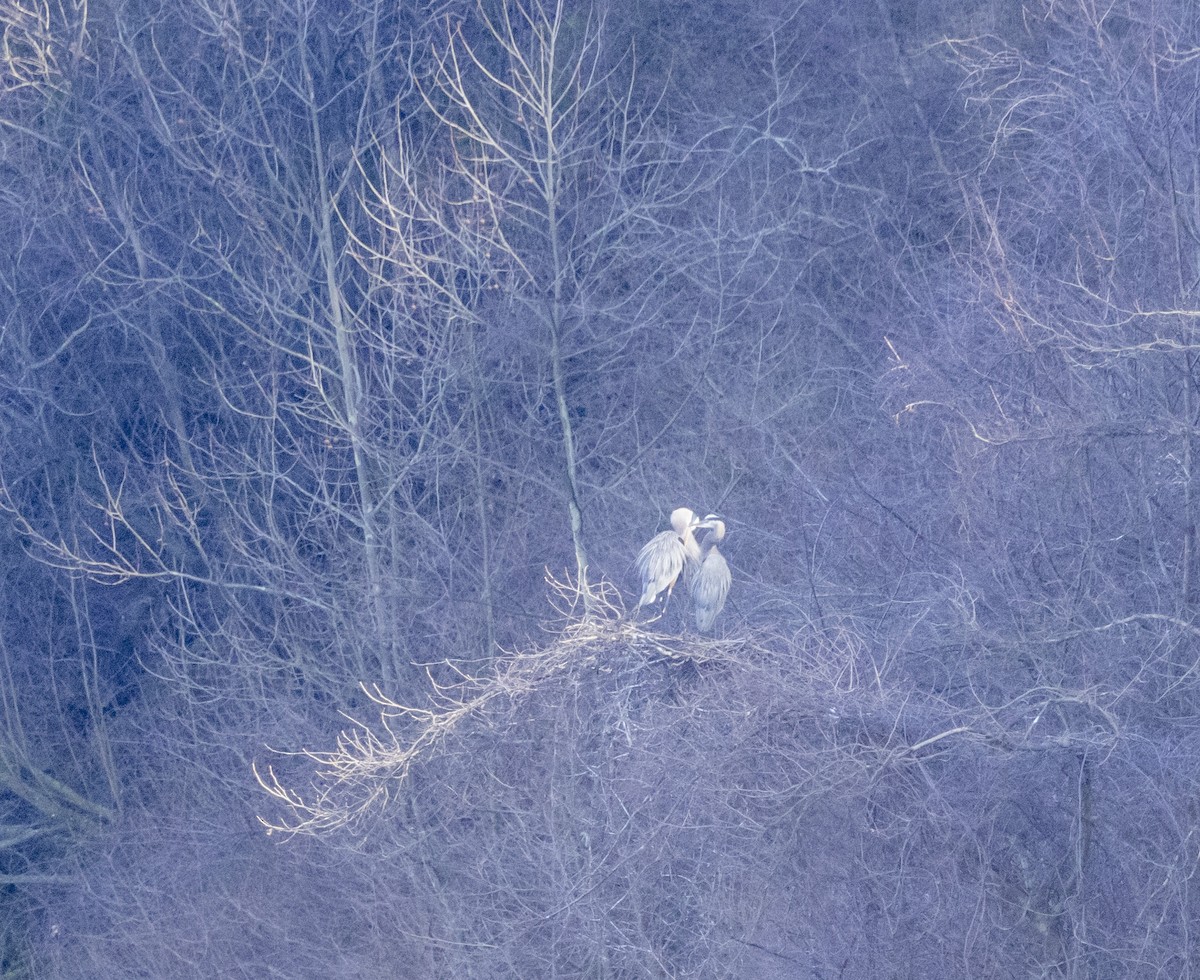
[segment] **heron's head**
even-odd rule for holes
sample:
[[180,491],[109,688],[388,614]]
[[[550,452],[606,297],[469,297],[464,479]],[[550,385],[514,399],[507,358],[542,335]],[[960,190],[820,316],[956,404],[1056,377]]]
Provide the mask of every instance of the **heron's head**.
[[689,529],[698,527],[699,519],[693,511],[685,507],[681,507],[674,510],[671,515],[670,520],[673,529],[682,537]]
[[695,526],[696,530],[706,529],[711,531],[711,538],[714,543],[721,541],[725,537],[726,531],[726,525],[722,517],[716,514],[708,514],[702,520],[698,520]]

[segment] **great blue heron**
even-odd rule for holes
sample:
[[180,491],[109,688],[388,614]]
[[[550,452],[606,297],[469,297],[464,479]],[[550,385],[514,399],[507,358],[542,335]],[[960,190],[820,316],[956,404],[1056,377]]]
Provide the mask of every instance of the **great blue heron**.
[[694,536],[694,530],[700,519],[686,506],[673,510],[670,519],[672,530],[659,532],[642,548],[635,561],[643,583],[643,592],[637,608],[653,604],[665,589],[668,599],[686,563],[700,561],[700,550]]
[[708,532],[700,542],[701,558],[690,579],[690,589],[695,609],[696,628],[702,632],[709,632],[725,604],[731,584],[731,573],[728,565],[718,547],[726,532],[725,522],[716,515],[709,515],[697,524],[697,528],[705,528]]

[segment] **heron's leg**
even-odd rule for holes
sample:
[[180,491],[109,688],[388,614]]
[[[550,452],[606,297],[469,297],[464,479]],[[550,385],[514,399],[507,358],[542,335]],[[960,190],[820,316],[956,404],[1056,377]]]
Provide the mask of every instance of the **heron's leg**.
[[639,615],[642,609],[649,609],[653,606],[657,605],[657,596],[655,602],[644,606],[640,604],[635,608],[633,617],[642,623],[649,624],[657,622],[665,615],[666,609],[666,601],[661,609],[653,613],[643,620]]
[[660,620],[666,612],[666,606],[664,602],[664,606],[658,611],[643,621],[647,624],[655,623]]
[[661,613],[659,615],[656,619],[660,619],[665,616],[668,610],[671,597],[675,586],[679,579],[677,578],[667,586],[666,595]]
[[643,620],[641,614],[643,609],[650,609],[655,603],[645,604],[639,602],[630,615],[630,619],[635,621],[648,623],[655,622],[663,614],[651,615]]

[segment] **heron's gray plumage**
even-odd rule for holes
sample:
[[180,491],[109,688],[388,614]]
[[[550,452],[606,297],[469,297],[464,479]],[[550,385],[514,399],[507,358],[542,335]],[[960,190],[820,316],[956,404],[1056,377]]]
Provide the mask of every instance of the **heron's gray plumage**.
[[731,573],[728,565],[718,546],[725,536],[725,523],[714,515],[709,515],[697,527],[710,529],[698,545],[702,556],[690,579],[690,589],[695,609],[696,628],[702,632],[709,632],[725,604],[731,584]]
[[669,595],[684,568],[686,563],[700,560],[700,551],[693,532],[699,520],[689,508],[676,508],[671,515],[672,530],[661,532],[653,537],[639,552],[636,562],[643,584],[643,592],[637,607],[651,605],[664,590]]

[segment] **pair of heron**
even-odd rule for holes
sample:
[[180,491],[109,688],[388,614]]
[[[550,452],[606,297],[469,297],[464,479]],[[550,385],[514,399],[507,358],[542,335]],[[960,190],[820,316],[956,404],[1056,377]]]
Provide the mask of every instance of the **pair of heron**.
[[727,563],[717,546],[725,536],[725,523],[719,516],[710,514],[701,520],[691,509],[682,507],[674,510],[670,518],[672,529],[655,535],[641,550],[637,557],[637,566],[642,579],[643,591],[637,608],[652,605],[661,593],[666,592],[667,602],[680,575],[685,573],[695,610],[696,627],[703,632],[710,630],[725,603],[731,583],[731,574]]

